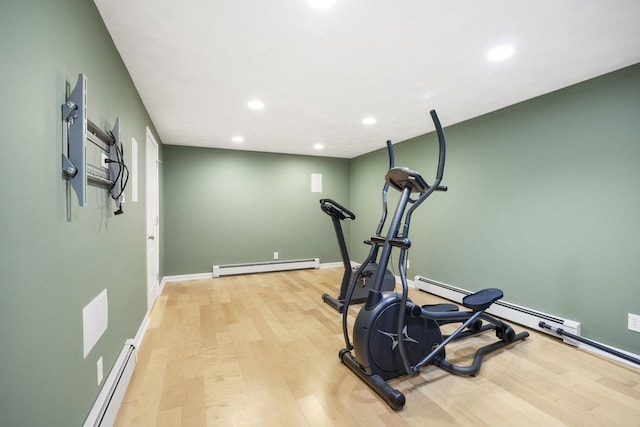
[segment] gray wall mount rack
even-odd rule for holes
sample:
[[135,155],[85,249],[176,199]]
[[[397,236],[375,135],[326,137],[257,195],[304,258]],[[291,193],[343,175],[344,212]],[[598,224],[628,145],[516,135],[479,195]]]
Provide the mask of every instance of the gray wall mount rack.
[[75,87],[70,92],[66,101],[62,106],[63,136],[62,147],[62,167],[63,177],[69,180],[77,196],[80,206],[87,206],[87,187],[89,183],[106,186],[118,206],[123,202],[124,196],[121,185],[122,171],[125,167],[123,158],[120,119],[116,118],[115,123],[111,131],[105,132],[87,118],[87,76],[81,73],[78,77]]

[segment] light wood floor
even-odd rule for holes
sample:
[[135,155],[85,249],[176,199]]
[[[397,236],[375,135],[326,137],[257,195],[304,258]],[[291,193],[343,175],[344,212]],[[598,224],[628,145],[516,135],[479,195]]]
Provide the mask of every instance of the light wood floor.
[[[640,426],[640,370],[617,364],[564,344],[554,338],[534,331],[526,341],[486,357],[478,376],[472,378],[454,376],[432,366],[425,367],[418,377],[393,380],[392,385],[406,394],[407,402],[403,411],[393,411],[338,360],[338,351],[344,346],[340,315],[320,300],[323,292],[336,295],[342,272],[340,268],[219,278],[167,284],[152,310],[150,324],[138,354],[138,364],[116,422],[117,426],[387,426],[394,425],[475,426]],[[485,338],[473,338],[447,346],[447,357],[455,362],[472,353],[476,346],[495,339],[492,333]],[[422,304],[439,301],[434,297],[413,289],[412,298]]]

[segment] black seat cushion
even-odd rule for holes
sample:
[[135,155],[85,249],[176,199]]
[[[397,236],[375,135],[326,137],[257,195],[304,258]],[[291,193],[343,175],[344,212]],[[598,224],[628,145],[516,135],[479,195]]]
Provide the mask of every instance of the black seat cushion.
[[502,290],[495,288],[488,288],[479,291],[473,294],[467,296],[463,298],[462,303],[464,306],[474,311],[480,311],[485,310],[490,307],[492,303],[502,298],[503,294]]

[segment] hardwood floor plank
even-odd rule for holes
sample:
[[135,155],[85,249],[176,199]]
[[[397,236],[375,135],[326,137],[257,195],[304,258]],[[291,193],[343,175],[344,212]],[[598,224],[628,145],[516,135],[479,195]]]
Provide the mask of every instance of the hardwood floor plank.
[[185,381],[184,388],[185,386],[184,402],[181,414],[181,422],[175,425],[190,426],[206,426],[206,414],[205,395],[204,374]]
[[173,427],[181,424],[182,414],[182,407],[175,407],[170,409],[160,411],[157,420],[158,420],[156,425],[159,427]]

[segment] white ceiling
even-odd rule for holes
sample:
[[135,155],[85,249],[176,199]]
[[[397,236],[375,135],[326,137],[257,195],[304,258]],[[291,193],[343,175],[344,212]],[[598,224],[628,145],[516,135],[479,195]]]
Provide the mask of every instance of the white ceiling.
[[[397,142],[434,130],[427,111],[436,107],[444,127],[633,64],[640,62],[640,0],[460,0],[456,1],[410,0],[338,0],[331,9],[314,9],[302,0],[94,0],[164,144],[185,145],[350,158],[384,147],[386,139]],[[499,44],[512,44],[516,49],[511,59],[492,63],[485,58],[489,49]],[[246,103],[254,98],[262,98],[266,107],[260,111],[249,110]],[[364,116],[376,116],[377,123],[368,127],[361,123]],[[237,145],[230,140],[234,135],[244,136],[245,142]],[[326,146],[321,152],[311,148],[318,141]]]

